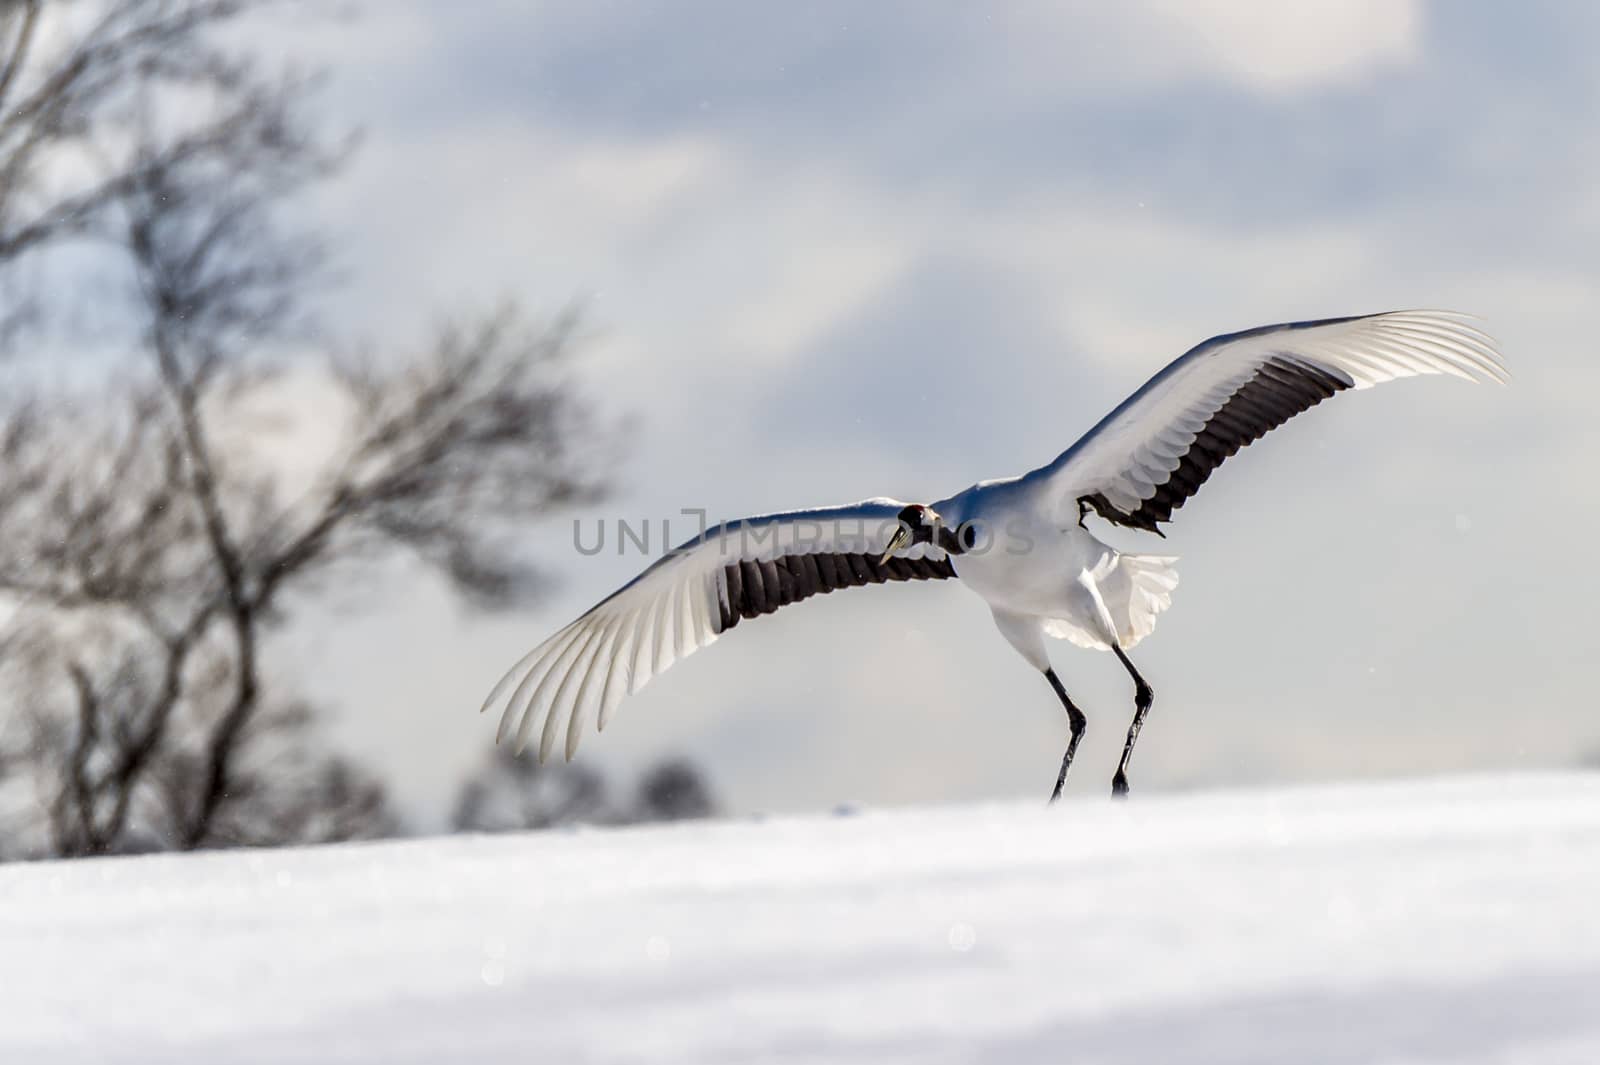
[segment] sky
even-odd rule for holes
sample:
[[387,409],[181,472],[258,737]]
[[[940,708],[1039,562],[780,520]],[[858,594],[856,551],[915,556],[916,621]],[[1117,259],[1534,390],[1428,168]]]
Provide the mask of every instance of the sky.
[[[369,3],[308,33],[297,23],[258,38],[285,59],[328,67],[321,117],[362,132],[360,151],[312,206],[341,267],[323,312],[339,332],[400,351],[442,316],[512,297],[536,313],[583,308],[582,386],[629,434],[611,498],[527,529],[553,586],[526,610],[486,615],[459,604],[429,575],[402,569],[353,598],[310,602],[273,653],[333,715],[329,738],[382,772],[421,826],[438,822],[459,780],[491,746],[495,721],[475,713],[490,685],[523,652],[631,576],[645,559],[575,551],[572,523],[660,522],[703,507],[713,520],[875,496],[925,501],[1048,461],[1170,359],[1205,337],[1258,324],[1420,306],[1472,311],[1499,341],[1515,379],[1504,389],[1440,379],[1401,382],[1319,407],[1229,461],[1181,511],[1165,542],[1101,526],[1117,546],[1182,556],[1174,606],[1133,657],[1158,693],[1133,769],[1135,790],[1573,764],[1600,751],[1593,662],[1594,530],[1599,524],[1593,294],[1600,285],[1600,71],[1590,57],[1600,10],[1572,3],[1238,2],[1032,5],[649,3],[530,4],[484,0],[465,9],[417,2]],[[625,702],[604,737],[588,736],[579,758],[616,775],[680,753],[697,759],[734,812],[1048,794],[1068,730],[1051,690],[996,634],[983,603],[955,582],[844,592],[741,628]],[[1114,658],[1054,644],[1055,668],[1090,720],[1068,792],[1106,791],[1132,707],[1132,687]]]

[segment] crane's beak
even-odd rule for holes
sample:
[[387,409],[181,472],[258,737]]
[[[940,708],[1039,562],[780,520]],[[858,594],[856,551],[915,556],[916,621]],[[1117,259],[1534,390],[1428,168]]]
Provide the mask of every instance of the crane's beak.
[[880,566],[884,565],[895,553],[905,547],[910,540],[910,533],[904,525],[899,525],[886,550],[879,562]]

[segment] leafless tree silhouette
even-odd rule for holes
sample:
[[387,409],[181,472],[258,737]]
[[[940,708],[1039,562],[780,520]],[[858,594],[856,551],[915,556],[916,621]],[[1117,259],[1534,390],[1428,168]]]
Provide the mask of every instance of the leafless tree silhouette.
[[642,821],[671,821],[701,819],[714,816],[719,806],[704,775],[693,763],[681,758],[663,761],[647,771],[639,782],[633,808],[635,819]]
[[451,824],[458,831],[497,832],[547,828],[577,824],[596,825],[618,824],[624,820],[623,812],[613,804],[606,781],[594,768],[580,764],[542,765],[534,758],[518,758],[503,746],[492,752],[480,771],[469,777],[461,789]]
[[604,777],[594,768],[579,764],[539,764],[536,759],[516,757],[503,745],[492,752],[479,771],[469,777],[460,791],[452,822],[457,831],[500,832],[578,825],[606,825],[705,818],[716,814],[718,806],[702,773],[688,759],[668,759],[644,771],[631,802],[617,801]]
[[[0,793],[7,800],[0,832],[12,852],[74,854],[359,837],[387,832],[393,823],[381,786],[347,761],[319,750],[306,706],[262,673],[262,641],[290,615],[289,593],[385,553],[406,552],[438,570],[459,592],[490,605],[511,602],[530,591],[529,570],[508,536],[523,519],[599,490],[595,427],[566,379],[571,321],[532,326],[507,309],[444,329],[411,358],[330,354],[304,312],[304,297],[319,281],[323,251],[286,224],[298,192],[335,171],[345,149],[320,136],[306,114],[310,80],[267,73],[258,60],[217,43],[262,4],[246,0],[0,1],[0,278],[92,259],[123,279],[111,355],[82,355],[68,385],[43,385],[10,362],[0,401]],[[310,478],[284,475],[248,430],[249,412],[297,383],[337,398],[342,442]],[[1,314],[12,349],[45,348],[91,291],[53,285]]]

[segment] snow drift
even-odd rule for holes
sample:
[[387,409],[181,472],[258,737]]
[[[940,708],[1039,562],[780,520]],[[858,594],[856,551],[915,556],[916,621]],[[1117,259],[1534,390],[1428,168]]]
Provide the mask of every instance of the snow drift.
[[1600,775],[1568,774],[1066,802],[1052,809],[1030,803],[289,850],[15,865],[0,870],[0,1061],[266,1062],[625,1061],[1296,1063],[1600,1062]]

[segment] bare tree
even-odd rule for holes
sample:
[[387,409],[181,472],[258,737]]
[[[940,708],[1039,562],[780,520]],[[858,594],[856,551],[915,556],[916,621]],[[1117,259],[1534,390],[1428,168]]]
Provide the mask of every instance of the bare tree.
[[[441,330],[411,359],[323,355],[301,308],[322,253],[283,223],[298,191],[333,172],[340,158],[304,117],[307,82],[267,76],[253,60],[218,46],[216,35],[258,4],[243,0],[110,0],[100,3],[0,2],[0,278],[23,261],[71,247],[121,271],[128,297],[115,359],[97,375],[104,386],[32,390],[16,367],[0,402],[0,591],[10,612],[0,649],[0,789],[15,804],[0,833],[25,842],[12,848],[61,854],[346,838],[384,833],[394,823],[379,786],[349,763],[308,743],[308,709],[262,674],[262,641],[289,616],[288,594],[369,559],[401,551],[422,561],[475,601],[504,605],[529,593],[529,569],[508,536],[527,517],[598,491],[593,429],[567,378],[570,320],[533,327],[507,309]],[[251,408],[295,382],[339,397],[343,442],[309,482],[288,483],[238,426]],[[72,310],[47,299],[33,321]]]
[[718,804],[702,772],[691,762],[680,758],[665,761],[648,770],[639,782],[633,808],[635,819],[641,821],[671,821],[701,819],[715,816]]
[[620,823],[624,813],[613,805],[605,779],[596,770],[581,764],[542,765],[534,758],[519,758],[502,746],[492,751],[483,767],[463,784],[451,822],[457,831],[497,832],[547,828],[580,824],[599,825]]
[[668,759],[648,769],[639,780],[631,803],[617,802],[606,779],[594,768],[573,764],[541,765],[536,759],[515,757],[505,746],[494,750],[480,769],[464,781],[451,824],[459,831],[496,832],[541,829],[573,825],[611,825],[714,817],[718,806],[701,771],[686,759]]

